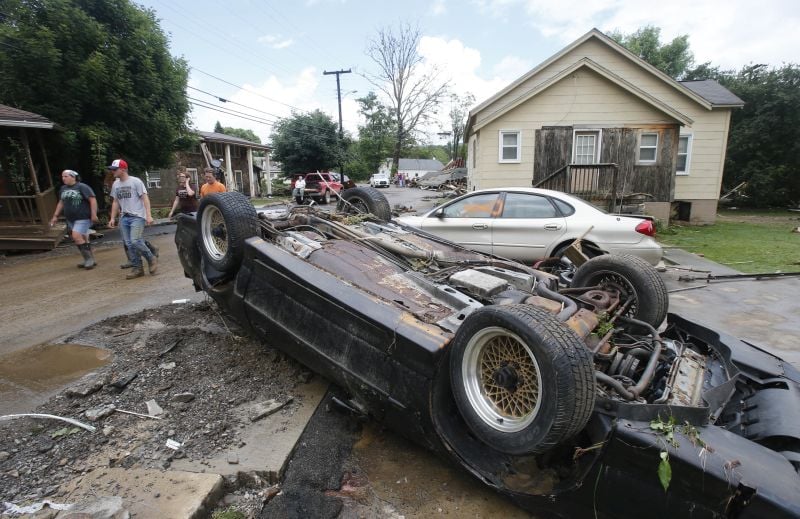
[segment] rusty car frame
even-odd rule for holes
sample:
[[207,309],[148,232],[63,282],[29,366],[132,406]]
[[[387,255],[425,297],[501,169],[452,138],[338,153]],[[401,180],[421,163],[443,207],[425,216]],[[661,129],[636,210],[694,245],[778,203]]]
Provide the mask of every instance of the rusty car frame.
[[180,215],[175,240],[185,274],[247,330],[290,355],[342,388],[350,396],[349,406],[460,465],[475,477],[537,515],[562,517],[800,517],[800,372],[788,363],[749,344],[668,313],[668,293],[654,268],[635,257],[596,256],[579,267],[566,287],[557,276],[505,259],[471,251],[442,239],[391,221],[384,195],[369,187],[345,192],[359,211],[325,212],[313,207],[258,211],[239,193],[216,194],[203,199],[196,215]]

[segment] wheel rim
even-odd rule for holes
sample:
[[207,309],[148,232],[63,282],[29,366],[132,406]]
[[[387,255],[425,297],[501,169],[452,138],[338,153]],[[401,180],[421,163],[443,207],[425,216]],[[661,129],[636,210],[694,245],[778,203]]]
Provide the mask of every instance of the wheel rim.
[[346,207],[348,213],[354,213],[359,214],[370,213],[370,211],[366,204],[361,198],[357,197],[353,197],[348,200],[350,205]]
[[605,289],[610,289],[618,291],[623,303],[630,300],[631,302],[625,315],[630,317],[636,315],[638,311],[638,297],[635,289],[628,279],[618,273],[610,271],[599,271],[586,282],[586,286],[599,286]]
[[501,327],[489,327],[478,332],[470,340],[465,349],[462,364],[462,374],[467,398],[472,408],[484,423],[501,432],[512,433],[522,430],[532,422],[538,413],[541,402],[541,372],[538,364],[530,349],[520,337]]
[[213,260],[220,261],[227,254],[228,248],[227,229],[224,218],[220,210],[215,205],[209,205],[205,207],[202,217],[202,224],[201,228],[203,243],[206,251]]

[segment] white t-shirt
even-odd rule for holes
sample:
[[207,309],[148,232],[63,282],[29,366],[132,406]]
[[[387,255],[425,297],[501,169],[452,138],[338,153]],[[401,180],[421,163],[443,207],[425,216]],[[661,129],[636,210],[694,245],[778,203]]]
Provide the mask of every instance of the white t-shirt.
[[112,186],[110,196],[116,200],[120,208],[120,214],[125,214],[138,216],[142,218],[146,218],[146,210],[142,198],[147,192],[146,188],[143,182],[137,177],[129,176],[127,180],[123,181],[119,179],[115,180]]

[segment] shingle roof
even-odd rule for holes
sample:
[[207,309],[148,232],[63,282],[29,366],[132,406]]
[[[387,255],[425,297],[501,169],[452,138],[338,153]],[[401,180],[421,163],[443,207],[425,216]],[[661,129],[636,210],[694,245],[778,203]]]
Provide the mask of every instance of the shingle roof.
[[744,101],[714,80],[708,79],[706,80],[684,81],[679,82],[684,86],[693,92],[707,100],[715,106],[744,106]]
[[224,134],[212,132],[205,132],[201,131],[197,133],[204,139],[208,141],[234,144],[252,148],[270,150],[269,146],[257,143],[241,138]]
[[26,127],[52,129],[55,126],[54,123],[43,116],[8,106],[0,104],[0,126]]
[[415,171],[438,171],[443,169],[444,165],[439,161],[435,159],[409,159],[399,158],[398,170],[404,171],[408,170]]

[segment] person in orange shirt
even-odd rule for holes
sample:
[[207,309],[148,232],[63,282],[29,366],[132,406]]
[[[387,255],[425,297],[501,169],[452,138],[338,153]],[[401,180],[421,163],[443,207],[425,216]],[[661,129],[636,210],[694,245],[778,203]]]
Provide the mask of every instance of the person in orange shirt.
[[226,192],[226,187],[221,183],[217,181],[213,169],[209,168],[205,168],[204,173],[205,183],[200,188],[200,197],[202,198],[211,194]]

